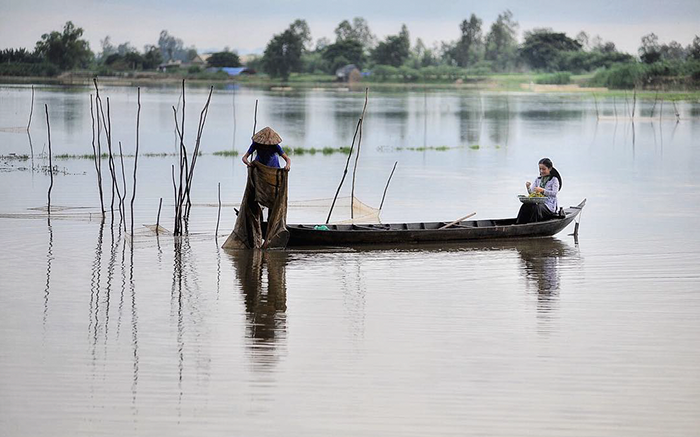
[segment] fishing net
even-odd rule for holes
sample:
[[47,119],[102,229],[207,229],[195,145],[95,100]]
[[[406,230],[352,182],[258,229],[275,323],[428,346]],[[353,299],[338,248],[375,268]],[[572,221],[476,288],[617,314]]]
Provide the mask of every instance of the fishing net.
[[[379,214],[380,210],[369,205],[361,201],[356,197],[349,196],[337,197],[333,210],[330,223],[335,224],[366,223],[380,223]],[[288,205],[290,210],[299,209],[315,209],[319,211],[305,211],[318,218],[317,222],[324,222],[333,203],[333,198],[322,198],[317,199],[290,201]]]

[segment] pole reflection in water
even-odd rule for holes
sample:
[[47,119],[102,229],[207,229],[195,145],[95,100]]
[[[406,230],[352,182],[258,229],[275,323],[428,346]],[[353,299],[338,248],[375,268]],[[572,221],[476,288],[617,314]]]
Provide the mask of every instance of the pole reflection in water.
[[51,266],[53,258],[53,232],[50,217],[47,221],[47,225],[49,236],[49,240],[47,252],[47,259],[46,282],[44,293],[44,299],[43,324],[42,322],[44,337],[46,332],[46,324],[48,316],[49,301],[50,291],[50,284]]
[[[228,252],[235,266],[236,276],[244,296],[246,310],[247,328],[247,335],[250,339],[249,345],[254,364],[266,367],[274,364],[277,360],[277,349],[286,337],[286,268],[288,261],[288,253],[281,251],[240,250]],[[267,275],[265,282],[265,271]]]
[[[181,408],[183,397],[186,391],[184,387],[187,373],[185,367],[188,356],[193,357],[194,363],[194,368],[198,373],[192,381],[200,384],[208,382],[210,360],[203,351],[201,342],[193,340],[201,337],[202,331],[206,330],[205,321],[200,304],[200,288],[194,253],[187,235],[174,238],[173,274],[171,292],[171,315],[176,318],[177,332],[178,380],[178,415],[182,414]],[[202,379],[200,373],[206,376]]]
[[134,276],[134,249],[132,244],[130,252],[129,281],[131,300],[131,317],[132,337],[133,359],[133,372],[132,395],[132,407],[134,408],[134,412],[136,415],[136,399],[138,383],[139,369],[139,357],[138,334],[138,319],[136,303],[136,298]]

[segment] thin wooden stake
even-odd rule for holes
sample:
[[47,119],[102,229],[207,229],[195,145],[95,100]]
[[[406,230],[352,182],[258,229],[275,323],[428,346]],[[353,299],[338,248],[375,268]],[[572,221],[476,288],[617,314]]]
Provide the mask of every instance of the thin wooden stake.
[[595,93],[593,93],[593,94],[595,105],[597,120],[599,120],[599,115],[598,104],[597,99]]
[[636,105],[636,86],[634,89],[633,100],[632,113],[632,117],[634,120]]
[[655,109],[658,99],[658,95],[659,91],[657,89],[655,96],[654,104],[653,105],[651,111],[650,118],[654,116],[654,113]]
[[33,112],[34,98],[34,87],[32,84],[31,91],[31,102],[30,113],[27,128],[26,130],[28,134],[29,132],[32,119]]
[[50,215],[51,209],[51,192],[53,187],[54,181],[53,175],[52,156],[52,150],[50,132],[50,127],[48,107],[46,103],[45,106],[46,117],[47,127],[48,142],[49,158],[50,185],[48,191],[48,203],[47,207],[48,215]]
[[123,185],[123,194],[120,195],[120,201],[119,205],[120,209],[120,213],[122,217],[125,234],[127,231],[127,227],[125,209],[125,200],[127,188],[126,184],[125,175],[125,170],[123,158],[123,153],[121,140],[117,143],[119,144],[120,160],[122,177]]
[[674,110],[675,114],[677,118],[677,122],[681,121],[680,120],[680,116],[676,103],[675,99],[673,102]]
[[[351,190],[351,219],[354,218],[354,203],[355,195],[354,197],[357,167],[359,159],[361,148],[361,144],[363,128],[363,121],[360,125],[359,131],[358,144],[353,171],[353,174]],[[365,101],[363,111],[361,117],[364,121],[365,109],[367,105],[368,97],[368,88],[366,88]]]
[[157,215],[156,230],[156,235],[160,234],[159,233],[159,222],[162,204],[162,196],[159,201],[159,206]]
[[256,98],[255,104],[254,119],[253,136],[254,136],[256,132],[257,120],[257,113],[258,105],[258,101]]
[[100,162],[101,157],[95,143],[95,119],[93,103],[93,96],[94,95],[90,94],[90,103],[92,126],[92,146],[93,152],[94,162],[97,178],[98,190],[100,198],[101,212],[102,217],[105,217],[104,203],[103,199],[102,182],[100,167],[99,160]]
[[340,183],[338,187],[331,206],[327,219],[325,223],[328,224],[338,196],[344,182],[348,170],[349,164],[354,148],[356,138],[359,130],[362,123],[365,110],[366,109],[367,101],[365,101],[365,105],[363,108],[362,114],[360,118],[357,123],[356,129],[353,137],[349,154],[347,159],[346,164]]
[[139,149],[139,138],[140,116],[141,107],[140,96],[140,87],[137,87],[137,111],[136,134],[136,143],[134,164],[133,179],[133,185],[131,203],[131,234],[133,240],[134,230],[134,205],[136,193],[137,166],[138,161]]
[[236,91],[234,87],[233,92],[232,100],[233,118],[233,132],[232,147],[232,151],[235,151],[236,135],[237,128],[236,117],[236,112],[235,101]]
[[218,233],[220,220],[221,204],[221,198],[220,181],[218,184],[218,204],[217,221],[215,235],[215,240],[218,245]]
[[387,181],[383,194],[381,202],[379,207],[379,211],[381,212],[385,198],[389,185],[390,182],[393,176],[395,170],[398,163],[398,161],[396,161],[394,165],[391,173]]

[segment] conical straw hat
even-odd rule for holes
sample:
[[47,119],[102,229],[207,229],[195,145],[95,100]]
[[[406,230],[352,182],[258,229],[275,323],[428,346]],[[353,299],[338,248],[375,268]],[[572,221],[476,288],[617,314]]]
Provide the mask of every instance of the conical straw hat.
[[252,138],[253,141],[259,144],[266,145],[279,145],[282,141],[281,137],[270,127],[265,127],[256,133]]

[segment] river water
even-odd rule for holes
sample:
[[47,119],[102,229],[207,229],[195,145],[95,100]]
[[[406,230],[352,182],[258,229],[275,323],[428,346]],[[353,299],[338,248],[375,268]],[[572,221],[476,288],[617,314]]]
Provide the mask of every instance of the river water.
[[[229,253],[218,248],[232,228],[245,183],[245,170],[238,157],[215,156],[212,152],[247,149],[257,110],[257,128],[270,125],[282,135],[284,148],[349,147],[364,100],[364,90],[215,88],[193,183],[189,235],[179,239],[151,232],[162,197],[161,226],[173,228],[172,156],[139,157],[134,239],[126,238],[118,216],[101,221],[94,162],[83,158],[56,159],[51,218],[45,213],[50,176],[42,171],[48,144],[44,103],[48,106],[53,154],[91,154],[90,87],[36,86],[30,136],[25,132],[31,106],[30,86],[2,85],[0,89],[0,400],[0,436],[190,435],[312,436],[406,435],[697,436],[700,429],[700,237],[697,229],[700,200],[699,103],[635,102],[635,123],[629,120],[633,97],[603,98],[585,94],[492,93],[469,90],[371,90],[357,174],[356,197],[377,209],[392,166],[399,161],[381,213],[382,222],[452,220],[472,212],[482,219],[515,216],[525,181],[537,177],[537,160],[549,156],[564,178],[559,203],[573,206],[586,197],[577,244],[567,230],[552,238],[456,245]],[[289,222],[323,223],[345,165],[344,154],[292,154]],[[179,88],[154,86],[141,88],[140,153],[176,153],[172,106],[179,107]],[[126,155],[135,153],[137,90],[131,87],[103,87],[100,95],[109,97],[114,142],[121,141]],[[188,87],[186,94],[186,141],[191,150],[208,88]],[[134,157],[125,157],[128,200],[131,196]],[[348,219],[349,208],[341,202],[332,220]],[[218,184],[223,205],[217,243]],[[340,195],[350,195],[349,178]],[[111,191],[105,172],[106,203]]]

